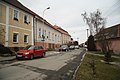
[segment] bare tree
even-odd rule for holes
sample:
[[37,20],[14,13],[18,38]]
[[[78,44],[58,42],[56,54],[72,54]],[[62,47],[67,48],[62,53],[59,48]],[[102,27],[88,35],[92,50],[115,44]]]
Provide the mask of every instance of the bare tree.
[[105,55],[105,60],[108,64],[110,62],[111,58],[111,53],[110,55],[111,51],[111,47],[112,43],[110,39],[111,37],[112,39],[112,35],[110,34],[114,33],[112,32],[116,30],[111,30],[107,31],[106,29],[101,29],[101,31],[97,34],[95,36],[96,40],[98,43],[98,44],[100,47],[102,51]]
[[91,12],[89,16],[85,11],[83,14],[81,14],[83,17],[83,19],[88,26],[89,26],[90,32],[90,37],[88,39],[87,43],[87,47],[89,51],[93,51],[96,50],[94,39],[94,36],[93,35],[97,34],[100,30],[102,28],[106,26],[104,26],[105,24],[105,20],[104,22],[105,19],[101,17],[101,15],[102,13],[98,10],[96,11],[92,13]]
[[95,12],[89,14],[91,15],[89,15],[85,12],[82,14],[80,15],[82,15],[85,22],[89,27],[90,31],[90,35],[94,35],[98,33],[102,27],[106,27],[104,26],[105,24],[105,18],[102,18],[101,15],[102,13],[98,10]]
[[5,30],[0,28],[0,43],[2,46],[5,42]]
[[[90,13],[89,17],[88,14],[86,12],[82,14],[84,20],[87,25],[89,26],[90,30],[90,35],[94,35],[94,37],[96,41],[99,45],[102,50],[102,51],[105,55],[105,59],[108,63],[111,57],[110,52],[111,43],[112,44],[110,40],[108,39],[111,38],[110,34],[106,32],[105,28],[106,20],[106,19],[101,16],[102,14],[98,9],[96,12]],[[89,41],[88,42],[89,44]]]

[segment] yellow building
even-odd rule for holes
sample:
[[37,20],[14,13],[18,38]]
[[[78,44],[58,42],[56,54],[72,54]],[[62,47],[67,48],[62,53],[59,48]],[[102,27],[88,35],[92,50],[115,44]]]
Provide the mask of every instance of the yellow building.
[[[52,49],[57,48],[62,44],[68,44],[70,42],[71,38],[71,37],[68,32],[63,29],[59,27],[54,27],[49,23],[48,23],[45,19],[43,24],[43,18],[38,15],[23,5],[17,0],[0,0],[0,44],[2,44],[6,46],[6,47],[15,48],[19,48],[24,47],[28,45],[41,45],[45,47],[43,48],[49,49],[54,48]],[[45,39],[43,40],[42,34],[43,35]]]
[[0,43],[1,43],[8,47],[23,47],[27,45],[32,45],[33,43],[33,34],[32,36],[33,32],[33,15],[34,13],[24,6],[19,2],[16,0],[0,0]]

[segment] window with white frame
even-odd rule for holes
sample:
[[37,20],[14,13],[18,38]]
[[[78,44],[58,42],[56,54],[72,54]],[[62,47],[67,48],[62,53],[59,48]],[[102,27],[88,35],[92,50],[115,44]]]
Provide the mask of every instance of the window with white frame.
[[24,16],[24,23],[28,24],[29,22],[29,17],[26,13]]
[[52,33],[52,39],[54,42],[54,33]]
[[13,33],[13,42],[17,43],[18,41],[18,33]]
[[57,42],[57,35],[55,33],[55,42]]
[[15,9],[14,10],[13,15],[13,19],[18,21],[19,15],[19,11]]
[[46,37],[46,31],[45,29],[44,33],[45,39]]
[[44,28],[42,31],[42,38],[44,39],[45,38],[44,35]]
[[28,43],[28,35],[24,35],[24,43]]
[[50,39],[50,32],[48,32],[48,39]]
[[62,37],[61,35],[59,38],[59,41],[61,41]]
[[41,28],[39,28],[39,38],[41,38]]

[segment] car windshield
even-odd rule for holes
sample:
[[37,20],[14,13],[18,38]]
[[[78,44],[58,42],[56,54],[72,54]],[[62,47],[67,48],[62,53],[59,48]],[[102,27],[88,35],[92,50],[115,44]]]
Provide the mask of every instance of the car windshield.
[[71,48],[75,46],[70,46],[70,48]]
[[63,48],[67,47],[67,45],[62,45],[61,48]]
[[34,46],[30,45],[28,46],[27,46],[22,50],[33,50],[34,48]]

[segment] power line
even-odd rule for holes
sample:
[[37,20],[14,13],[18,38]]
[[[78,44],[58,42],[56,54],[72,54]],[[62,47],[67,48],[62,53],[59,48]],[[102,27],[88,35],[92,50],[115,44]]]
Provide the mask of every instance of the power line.
[[119,3],[120,5],[120,0],[116,1],[118,2],[114,2],[116,3],[114,4],[104,13],[108,15],[106,15],[107,18],[110,14],[117,13],[115,12],[118,8],[118,11],[120,7]]

